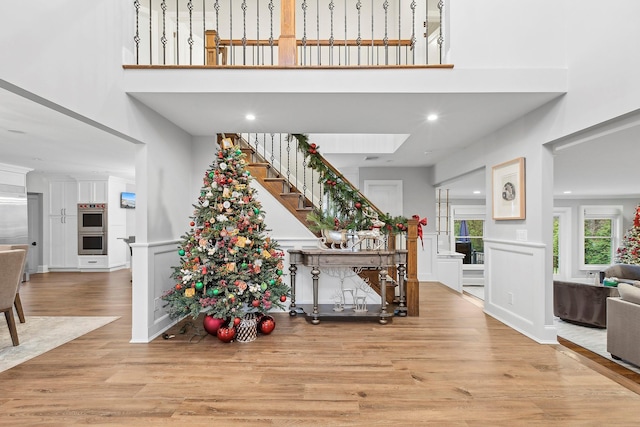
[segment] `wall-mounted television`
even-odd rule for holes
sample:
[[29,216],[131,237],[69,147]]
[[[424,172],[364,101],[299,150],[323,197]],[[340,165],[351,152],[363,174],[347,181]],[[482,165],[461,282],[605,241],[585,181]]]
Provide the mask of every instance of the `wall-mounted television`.
[[136,198],[135,193],[129,192],[122,192],[121,194],[120,203],[120,207],[123,208],[131,209],[135,208],[135,204]]

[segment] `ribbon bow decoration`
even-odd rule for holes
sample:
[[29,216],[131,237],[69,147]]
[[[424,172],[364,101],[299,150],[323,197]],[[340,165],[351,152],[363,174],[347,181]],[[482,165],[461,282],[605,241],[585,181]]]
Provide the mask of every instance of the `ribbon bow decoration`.
[[426,226],[427,224],[427,217],[420,219],[419,215],[413,215],[412,218],[418,221],[417,227],[418,237],[420,238],[422,247],[424,249],[423,235],[423,231],[422,226]]

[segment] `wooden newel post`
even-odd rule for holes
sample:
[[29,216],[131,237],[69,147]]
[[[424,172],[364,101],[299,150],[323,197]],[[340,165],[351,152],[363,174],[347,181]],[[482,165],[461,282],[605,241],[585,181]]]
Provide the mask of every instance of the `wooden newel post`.
[[278,65],[283,66],[297,66],[297,45],[295,31],[295,0],[282,0],[281,7],[281,31],[278,43]]
[[407,312],[408,316],[419,316],[419,282],[417,278],[417,251],[418,229],[418,220],[414,219],[408,219],[407,249],[407,282],[406,286],[407,302]]

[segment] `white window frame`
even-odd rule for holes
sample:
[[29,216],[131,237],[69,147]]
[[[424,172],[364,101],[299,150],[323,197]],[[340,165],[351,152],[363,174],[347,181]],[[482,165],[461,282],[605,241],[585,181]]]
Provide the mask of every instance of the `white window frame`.
[[620,205],[584,205],[579,207],[579,221],[578,225],[579,229],[579,252],[578,257],[580,269],[589,271],[592,270],[598,271],[609,266],[610,264],[604,264],[600,265],[592,264],[585,264],[584,254],[585,248],[584,241],[585,237],[584,232],[584,224],[586,219],[608,219],[612,220],[612,234],[611,257],[612,264],[615,258],[615,253],[620,244],[622,233],[623,207]]
[[[571,241],[571,229],[572,207],[558,207],[554,209],[554,217],[558,217],[560,230],[559,235],[559,267],[560,273],[552,275],[555,280],[565,280],[571,278],[571,260],[572,256]],[[584,254],[584,247],[583,245],[582,253]],[[582,229],[584,233],[584,225]]]
[[[455,251],[455,220],[483,220],[483,240],[486,230],[487,219],[486,206],[484,205],[452,205],[450,209],[450,222],[451,226],[450,241],[450,247]],[[484,271],[485,267],[484,264],[463,264],[462,266],[463,270],[480,270]]]

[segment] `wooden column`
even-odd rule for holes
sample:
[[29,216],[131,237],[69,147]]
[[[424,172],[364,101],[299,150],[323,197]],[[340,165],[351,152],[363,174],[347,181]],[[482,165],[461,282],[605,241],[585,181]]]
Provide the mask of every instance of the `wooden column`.
[[281,31],[278,43],[278,65],[283,66],[297,66],[297,51],[295,29],[295,0],[282,0],[281,5]]
[[407,312],[408,316],[419,316],[419,282],[417,278],[417,247],[418,233],[417,229],[418,225],[418,221],[414,219],[408,219],[407,251],[407,277],[406,294],[407,300]]

